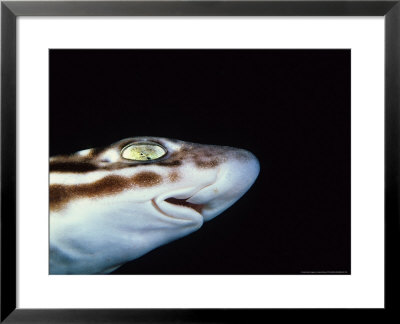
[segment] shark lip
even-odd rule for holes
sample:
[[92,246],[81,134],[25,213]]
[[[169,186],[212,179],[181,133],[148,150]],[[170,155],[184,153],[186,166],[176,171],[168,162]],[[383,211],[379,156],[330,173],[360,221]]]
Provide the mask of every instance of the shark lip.
[[172,197],[165,199],[166,202],[176,205],[186,207],[193,209],[197,212],[201,214],[202,211],[204,207],[204,204],[197,204],[191,203],[186,200],[190,198],[190,197],[186,199],[180,199]]
[[189,220],[188,218],[184,217],[180,217],[170,210],[169,211],[165,209],[165,203],[169,204],[170,205],[175,206],[179,209],[183,208],[188,209],[200,216],[203,217],[202,213],[201,212],[203,208],[206,205],[200,204],[195,204],[187,202],[186,199],[179,199],[172,197],[171,197],[159,202],[161,201],[158,202],[154,199],[150,200],[155,209],[163,215],[176,220],[185,220],[185,221]]
[[189,201],[197,196],[207,188],[216,183],[217,176],[208,183],[197,186],[180,188],[171,192],[167,192],[152,199],[151,202],[158,212],[171,218],[189,221],[188,220],[198,219],[204,220],[203,212],[209,209],[209,199],[195,199],[198,201]]
[[172,192],[167,193],[164,195],[156,197],[152,199],[152,205],[161,213],[165,216],[176,219],[187,220],[192,219],[197,216],[203,218],[203,211],[207,206],[206,201],[191,202],[187,201],[191,199],[195,196],[206,187],[210,186],[208,185],[200,187],[183,188],[171,193]]

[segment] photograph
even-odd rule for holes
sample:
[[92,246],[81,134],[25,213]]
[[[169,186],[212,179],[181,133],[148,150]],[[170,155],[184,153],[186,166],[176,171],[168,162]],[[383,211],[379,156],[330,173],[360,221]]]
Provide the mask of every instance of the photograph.
[[80,49],[49,49],[49,275],[351,275],[351,49]]

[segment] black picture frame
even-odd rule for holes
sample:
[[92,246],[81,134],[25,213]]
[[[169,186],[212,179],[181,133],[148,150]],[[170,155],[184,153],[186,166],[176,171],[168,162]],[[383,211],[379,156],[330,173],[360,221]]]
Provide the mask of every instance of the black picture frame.
[[16,132],[16,43],[17,39],[16,20],[18,16],[384,16],[385,20],[385,309],[378,310],[378,316],[383,316],[383,312],[395,311],[397,306],[395,297],[399,287],[397,278],[400,268],[397,261],[399,249],[399,174],[400,72],[400,1],[284,1],[263,0],[257,1],[166,1],[1,1],[1,8],[1,245],[1,322],[10,323],[77,323],[100,322],[104,323],[157,322],[238,322],[245,323],[267,319],[271,314],[265,309],[237,309],[233,310],[215,309],[61,309],[16,309]]

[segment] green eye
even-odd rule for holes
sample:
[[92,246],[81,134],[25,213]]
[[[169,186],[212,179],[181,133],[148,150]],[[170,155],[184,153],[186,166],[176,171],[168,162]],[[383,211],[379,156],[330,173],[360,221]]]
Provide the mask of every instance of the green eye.
[[165,155],[168,152],[163,147],[157,144],[149,143],[135,143],[129,145],[122,149],[121,155],[125,159],[139,161],[148,161],[158,159]]

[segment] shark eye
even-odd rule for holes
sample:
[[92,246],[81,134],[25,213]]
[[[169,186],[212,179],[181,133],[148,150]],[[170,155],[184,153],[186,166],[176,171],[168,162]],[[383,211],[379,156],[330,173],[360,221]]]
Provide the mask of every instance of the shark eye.
[[168,152],[165,148],[160,145],[153,143],[133,143],[135,144],[130,144],[122,149],[121,156],[125,159],[137,161],[149,161],[158,159],[164,156]]

